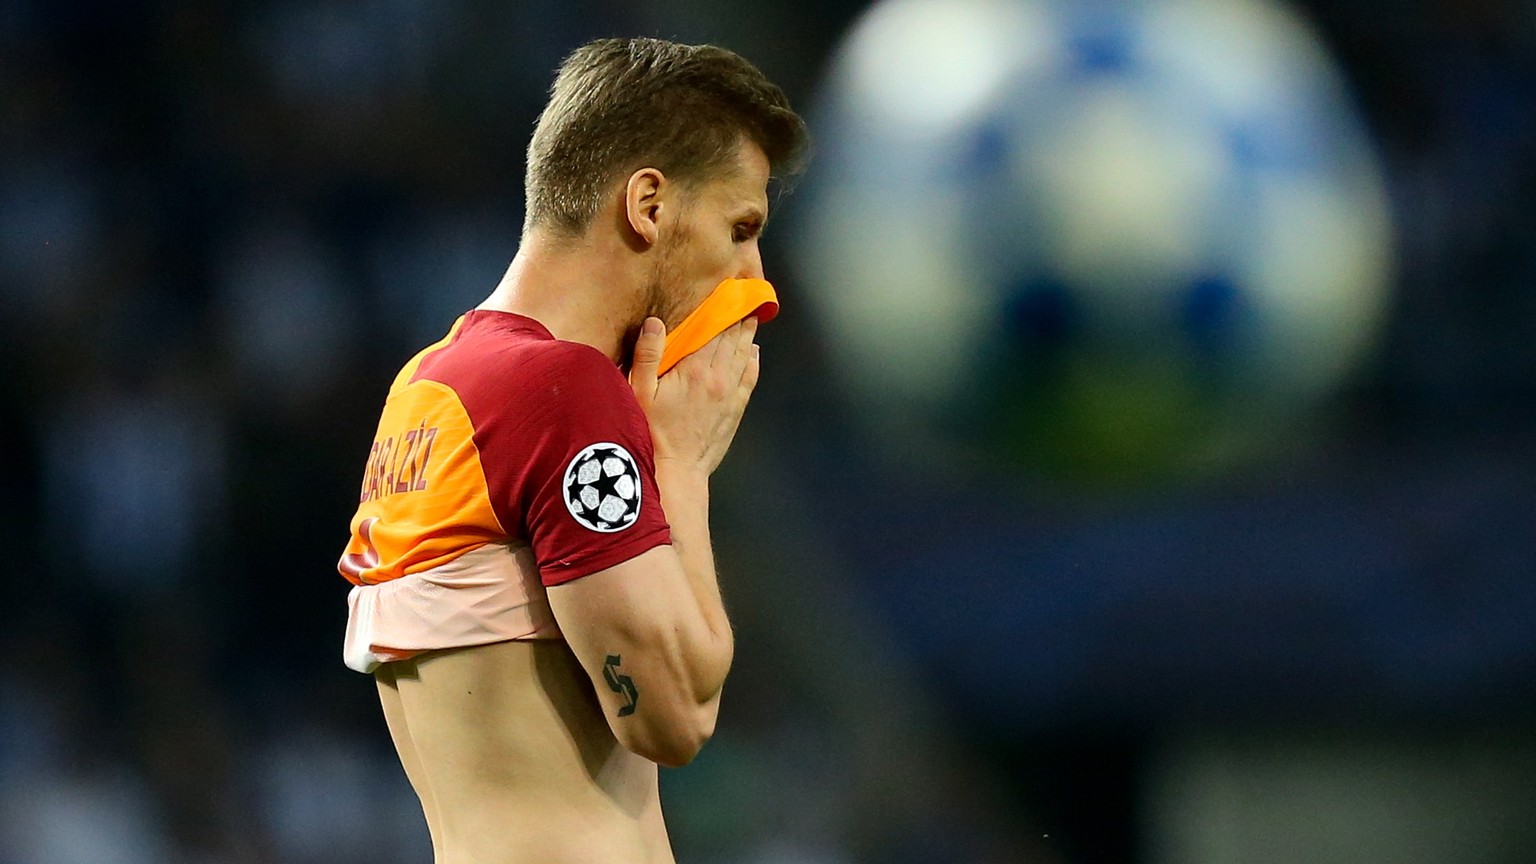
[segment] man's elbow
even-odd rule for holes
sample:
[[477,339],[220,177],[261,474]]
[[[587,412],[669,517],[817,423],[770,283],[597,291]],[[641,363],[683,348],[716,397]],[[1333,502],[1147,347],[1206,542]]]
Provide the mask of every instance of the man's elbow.
[[623,727],[619,741],[629,750],[664,767],[674,768],[686,765],[693,759],[712,736],[715,728],[717,712],[712,706],[700,706],[667,718],[648,718],[648,722]]

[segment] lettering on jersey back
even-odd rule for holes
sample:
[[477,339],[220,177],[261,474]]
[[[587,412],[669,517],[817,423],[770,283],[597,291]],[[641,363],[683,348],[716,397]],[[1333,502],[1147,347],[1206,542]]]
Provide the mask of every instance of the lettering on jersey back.
[[438,427],[426,427],[424,423],[407,430],[402,434],[374,441],[369,455],[359,502],[364,502],[393,494],[426,490],[428,486],[428,471]]

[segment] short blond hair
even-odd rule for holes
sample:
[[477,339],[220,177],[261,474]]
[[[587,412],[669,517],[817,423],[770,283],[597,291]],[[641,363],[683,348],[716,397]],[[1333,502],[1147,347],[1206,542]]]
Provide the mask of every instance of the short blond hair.
[[800,170],[808,138],[805,123],[791,108],[785,94],[750,63],[733,52],[710,45],[690,46],[659,39],[600,39],[579,48],[563,61],[528,147],[526,177],[526,227],[546,227],[573,236],[587,229],[601,205],[601,198],[618,180],[643,167],[654,167],[672,179],[693,183],[731,167],[743,138],[762,148],[776,177]]

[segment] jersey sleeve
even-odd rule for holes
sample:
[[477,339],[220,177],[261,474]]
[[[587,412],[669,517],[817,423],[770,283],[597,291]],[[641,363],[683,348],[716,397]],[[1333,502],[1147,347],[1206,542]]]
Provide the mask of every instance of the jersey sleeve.
[[524,537],[532,547],[543,584],[551,587],[613,566],[670,541],[670,531],[656,486],[654,456],[648,423],[622,373],[611,361],[589,346],[554,340],[520,358],[504,387],[505,410],[477,436],[489,492],[506,531]]

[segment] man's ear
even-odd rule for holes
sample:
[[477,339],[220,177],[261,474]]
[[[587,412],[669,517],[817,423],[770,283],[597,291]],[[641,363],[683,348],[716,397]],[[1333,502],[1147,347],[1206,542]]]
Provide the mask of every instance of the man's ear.
[[625,190],[625,211],[629,226],[647,246],[654,246],[659,239],[661,219],[670,217],[670,207],[665,205],[669,190],[669,182],[658,169],[647,167],[635,171],[628,179]]

